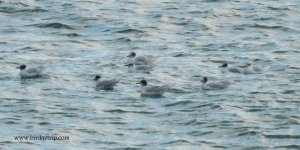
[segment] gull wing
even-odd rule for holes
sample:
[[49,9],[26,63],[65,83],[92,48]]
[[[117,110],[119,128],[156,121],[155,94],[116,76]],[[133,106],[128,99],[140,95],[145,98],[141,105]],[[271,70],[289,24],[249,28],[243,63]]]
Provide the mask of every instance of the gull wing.
[[223,89],[227,87],[227,85],[228,87],[230,83],[226,81],[222,81],[224,82],[209,83],[208,84],[209,87],[216,89]]
[[42,71],[46,68],[42,66],[38,66],[40,67],[32,68],[27,69],[27,73],[37,73],[37,74],[42,72]]
[[228,71],[235,73],[242,73],[243,72],[241,68],[234,67],[230,67],[229,69],[228,67]]
[[158,93],[156,94],[162,93],[169,89],[168,85],[164,85],[162,86],[151,86],[147,87],[147,90],[146,91],[150,93]]
[[120,81],[117,79],[113,79],[109,80],[104,80],[97,83],[98,88],[100,86],[106,88],[111,88],[112,87]]

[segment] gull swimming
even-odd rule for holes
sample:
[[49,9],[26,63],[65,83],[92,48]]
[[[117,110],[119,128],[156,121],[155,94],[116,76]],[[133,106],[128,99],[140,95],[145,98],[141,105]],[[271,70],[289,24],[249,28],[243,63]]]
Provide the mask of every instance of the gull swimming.
[[218,67],[221,68],[221,72],[224,73],[230,72],[235,73],[244,73],[244,72],[243,68],[234,66],[230,66],[226,63],[224,63],[220,66]]
[[152,64],[156,59],[152,56],[146,55],[148,56],[136,56],[136,53],[135,52],[131,52],[127,57],[128,57],[127,63],[130,64],[128,63],[132,63],[136,65],[145,65]]
[[28,70],[26,65],[22,65],[18,67],[15,69],[20,69],[20,76],[24,78],[27,78],[39,76],[44,69],[45,71],[45,67],[44,66],[40,66],[33,68],[28,68]]
[[134,65],[133,63],[129,63],[129,64],[124,65],[128,67],[128,72],[131,73],[139,72],[140,73],[150,73],[155,66],[154,64],[144,65]]
[[268,70],[270,66],[257,65],[253,65],[249,63],[246,63],[244,71],[244,74],[249,74],[262,73]]
[[168,85],[156,86],[150,86],[148,85],[146,80],[142,80],[138,83],[136,83],[141,85],[141,87],[140,91],[142,95],[151,96],[159,96],[166,92],[169,88],[169,86]]
[[209,83],[208,80],[208,79],[207,77],[203,77],[203,80],[201,80],[202,84],[202,88],[208,90],[224,89],[228,87],[230,84],[230,82],[225,81],[217,82],[213,82]]
[[108,90],[112,90],[114,86],[118,83],[120,79],[116,79],[116,78],[108,80],[102,80],[101,82],[100,78],[101,80],[101,76],[100,75],[96,75],[94,79],[96,82],[96,87],[97,89]]

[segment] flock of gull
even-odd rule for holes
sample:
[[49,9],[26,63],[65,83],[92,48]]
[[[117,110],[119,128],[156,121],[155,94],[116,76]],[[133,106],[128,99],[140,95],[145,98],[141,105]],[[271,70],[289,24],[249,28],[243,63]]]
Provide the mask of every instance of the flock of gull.
[[[137,73],[135,72],[144,73],[149,73],[156,66],[154,61],[158,60],[153,56],[149,55],[141,56],[136,56],[136,52],[132,52],[127,56],[128,58],[127,63],[124,65],[128,67],[128,73]],[[243,66],[232,66],[224,62],[220,67],[222,73],[227,73],[250,74],[262,73],[269,69],[269,66],[258,65],[254,65],[247,63]],[[152,85],[148,85],[148,82],[144,79],[137,83],[141,85],[140,91],[142,95],[150,96],[161,95],[167,91],[171,87],[168,85],[156,86]],[[20,78],[28,78],[40,76],[42,72],[46,69],[44,66],[41,66],[33,68],[29,68],[28,69],[26,65],[22,65],[16,68],[20,70]],[[214,82],[209,82],[207,77],[203,77],[201,81],[202,89],[209,90],[218,90],[227,88],[231,83],[226,81]],[[108,80],[101,80],[101,75],[96,75],[94,79],[96,82],[96,88],[103,90],[112,90],[115,85],[121,80],[116,78]]]

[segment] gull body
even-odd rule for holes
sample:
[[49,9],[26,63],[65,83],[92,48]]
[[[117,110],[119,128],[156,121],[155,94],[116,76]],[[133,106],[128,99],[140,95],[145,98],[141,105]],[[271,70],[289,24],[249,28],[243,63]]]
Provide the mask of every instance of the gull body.
[[208,80],[207,76],[206,78],[205,76],[201,82],[202,82],[202,88],[208,90],[212,90],[223,89],[227,88],[230,84],[230,82],[225,81],[217,82],[213,82],[209,83]]
[[33,68],[27,68],[27,66],[26,65],[22,65],[16,68],[19,69],[20,69],[20,76],[23,78],[27,78],[39,76],[42,72],[43,70],[44,72],[45,68],[44,66],[40,66]]
[[159,96],[164,94],[169,88],[169,86],[168,85],[156,86],[150,86],[148,85],[146,80],[142,80],[138,83],[136,84],[141,84],[141,88],[140,91],[142,95],[149,96]]
[[244,69],[240,67],[234,66],[230,66],[226,63],[225,63],[220,66],[218,67],[221,68],[221,72],[224,73],[230,72],[233,73],[238,73],[243,74],[244,73]]
[[262,73],[268,70],[270,66],[257,65],[253,65],[249,63],[247,63],[245,67],[244,72],[245,74],[249,74]]
[[100,81],[101,77],[102,76],[99,75],[95,76],[94,80],[96,81],[96,87],[97,89],[106,90],[112,90],[114,86],[118,83],[120,79],[116,79],[116,78],[108,80],[101,80]]
[[132,63],[124,65],[128,67],[128,72],[131,73],[137,73],[135,72],[144,73],[150,73],[155,66],[154,64],[144,65],[135,65]]
[[156,59],[152,56],[146,55],[148,56],[136,56],[136,53],[135,52],[131,52],[127,57],[128,57],[127,63],[130,64],[128,63],[132,63],[136,65],[148,65],[153,63]]

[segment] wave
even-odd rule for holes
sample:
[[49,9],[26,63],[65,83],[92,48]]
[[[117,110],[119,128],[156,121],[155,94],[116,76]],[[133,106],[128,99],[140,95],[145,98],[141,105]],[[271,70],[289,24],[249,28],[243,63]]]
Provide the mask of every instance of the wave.
[[275,29],[285,31],[293,30],[291,29],[290,28],[278,25],[264,25],[256,23],[253,24],[244,24],[235,26],[234,28],[238,30],[242,30],[248,28],[252,28],[267,29]]
[[175,140],[163,143],[161,144],[175,144],[173,143],[180,144],[193,144],[193,143],[187,140],[181,139],[177,140]]
[[300,139],[300,135],[268,135],[264,134],[263,136],[270,139]]
[[193,103],[193,101],[187,100],[185,101],[179,101],[177,102],[164,105],[164,107],[167,107],[181,105],[186,105],[192,103]]
[[286,149],[300,149],[300,145],[287,145],[285,146],[279,146],[273,148]]
[[48,28],[63,29],[74,29],[70,26],[65,24],[59,23],[53,22],[55,23],[46,23],[36,24],[30,25],[28,26],[33,26],[41,28]]
[[104,110],[104,112],[115,113],[132,113],[147,114],[154,114],[155,112],[141,111],[127,111],[120,109],[112,109],[110,110]]
[[21,13],[27,13],[25,12],[33,13],[48,12],[48,10],[40,8],[24,9],[18,9],[10,7],[0,7],[0,12],[8,14]]
[[141,30],[135,29],[128,28],[130,29],[125,29],[114,32],[117,33],[144,33],[146,32]]
[[75,37],[79,37],[83,36],[83,35],[76,33],[69,33],[65,34],[61,34],[62,36]]

